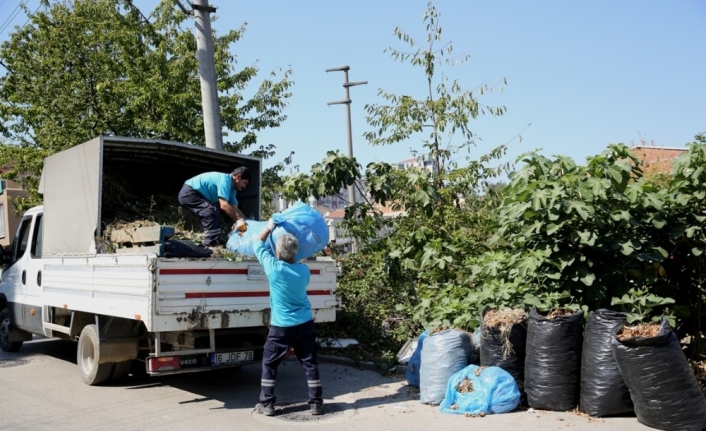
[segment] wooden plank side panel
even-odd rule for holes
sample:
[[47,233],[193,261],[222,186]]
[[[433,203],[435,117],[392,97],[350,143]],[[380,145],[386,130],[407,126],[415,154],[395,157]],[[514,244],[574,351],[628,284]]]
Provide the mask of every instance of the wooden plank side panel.
[[161,225],[155,225],[140,228],[122,229],[112,231],[110,237],[111,241],[117,243],[134,243],[159,242],[161,233]]

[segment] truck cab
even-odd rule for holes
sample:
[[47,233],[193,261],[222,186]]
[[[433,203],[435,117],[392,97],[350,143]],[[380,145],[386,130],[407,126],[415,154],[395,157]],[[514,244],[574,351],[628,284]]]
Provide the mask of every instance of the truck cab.
[[25,213],[21,220],[11,247],[2,257],[2,264],[3,270],[0,276],[1,285],[5,287],[0,290],[0,349],[10,351],[18,351],[24,341],[31,340],[31,332],[42,332],[42,308],[39,300],[41,281],[41,267],[38,259],[42,257],[42,207],[35,207]]

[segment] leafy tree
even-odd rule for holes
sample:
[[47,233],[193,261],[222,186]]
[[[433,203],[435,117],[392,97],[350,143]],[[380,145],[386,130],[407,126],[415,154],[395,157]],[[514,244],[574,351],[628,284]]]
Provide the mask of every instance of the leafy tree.
[[[526,295],[527,303],[544,309],[571,304],[588,306],[592,309],[608,305],[611,296],[624,294],[632,287],[652,283],[659,274],[653,263],[660,262],[666,257],[665,234],[660,230],[665,224],[662,212],[667,196],[666,190],[657,188],[643,177],[639,162],[624,145],[610,146],[603,154],[590,158],[586,166],[578,166],[570,158],[561,157],[551,160],[534,153],[524,156],[525,166],[511,175],[511,182],[497,216],[499,226],[496,238],[503,237],[510,245],[513,255],[506,268],[512,281],[533,287],[534,293]],[[554,295],[554,300],[542,301]]]
[[[489,208],[498,201],[480,195],[488,181],[503,172],[505,166],[490,166],[504,155],[506,148],[502,145],[479,157],[470,157],[476,138],[471,129],[471,121],[483,114],[502,115],[506,108],[483,105],[481,98],[495,88],[483,84],[475,90],[466,90],[444,73],[448,66],[462,64],[469,56],[453,57],[453,44],[443,42],[439,14],[430,2],[423,19],[427,32],[425,42],[421,43],[397,27],[395,37],[408,47],[406,51],[390,47],[387,51],[394,60],[422,69],[424,97],[418,100],[407,94],[395,94],[379,90],[383,103],[366,105],[367,121],[372,131],[363,134],[371,145],[408,145],[412,141],[420,143],[422,150],[414,156],[430,165],[431,169],[399,169],[391,163],[370,163],[364,171],[367,200],[347,207],[344,225],[357,242],[357,251],[344,265],[344,275],[338,292],[343,296],[344,311],[374,310],[378,317],[375,322],[392,321],[401,322],[396,337],[411,335],[411,331],[428,322],[423,314],[413,323],[412,318],[418,305],[423,301],[439,303],[447,286],[464,290],[459,281],[467,259],[487,251],[486,239],[492,234],[486,229],[491,221]],[[331,152],[324,162],[314,167],[312,175],[302,174],[286,179],[285,189],[289,196],[304,199],[311,195],[318,197],[352,184],[359,175],[357,161]],[[382,217],[381,204],[403,214],[394,218]],[[371,278],[356,268],[360,266],[382,271]],[[371,292],[362,292],[360,284],[368,285]],[[367,307],[360,307],[361,300],[367,300]],[[380,268],[371,262],[380,262]]]
[[[534,152],[521,156],[525,166],[510,175],[510,182],[494,215],[497,233],[491,241],[498,248],[467,260],[468,271],[462,272],[467,288],[446,287],[440,301],[425,300],[417,312],[439,321],[452,321],[474,324],[474,318],[484,307],[537,307],[543,310],[560,308],[592,310],[617,307],[628,313],[628,322],[657,320],[663,312],[683,336],[701,333],[704,314],[704,255],[706,240],[702,226],[706,216],[706,193],[702,190],[706,176],[706,138],[697,134],[696,142],[689,144],[689,150],[676,160],[667,187],[643,176],[640,163],[625,145],[612,145],[600,155],[589,158],[585,166],[576,165],[570,158],[560,156],[550,159]],[[699,352],[699,337],[692,337],[691,354]]]
[[[68,0],[57,2],[42,0],[44,7],[29,16],[28,25],[18,28],[0,48],[0,62],[7,71],[0,79],[0,132],[6,141],[0,148],[0,163],[12,169],[4,174],[12,178],[26,179],[31,191],[35,192],[42,157],[86,141],[100,134],[174,140],[204,146],[204,140],[196,41],[186,15],[176,9],[171,1],[162,1],[147,19],[129,0]],[[239,136],[223,143],[228,151],[245,152],[255,146],[253,154],[263,157],[274,156],[274,146],[257,146],[257,133],[262,129],[279,126],[286,118],[282,112],[290,95],[290,70],[274,73],[260,84],[252,99],[246,100],[241,92],[256,79],[257,65],[236,69],[236,58],[229,49],[244,35],[245,26],[220,36],[214,34],[215,69],[217,77],[222,124],[230,136]],[[38,200],[35,193],[27,205]]]

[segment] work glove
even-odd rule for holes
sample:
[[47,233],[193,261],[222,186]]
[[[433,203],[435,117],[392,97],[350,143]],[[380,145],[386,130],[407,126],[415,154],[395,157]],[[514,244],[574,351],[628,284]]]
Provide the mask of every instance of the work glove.
[[276,227],[276,223],[273,218],[270,218],[267,226],[270,231],[274,231],[275,227]]
[[247,222],[243,219],[238,219],[236,223],[236,229],[237,231],[242,233],[247,231]]

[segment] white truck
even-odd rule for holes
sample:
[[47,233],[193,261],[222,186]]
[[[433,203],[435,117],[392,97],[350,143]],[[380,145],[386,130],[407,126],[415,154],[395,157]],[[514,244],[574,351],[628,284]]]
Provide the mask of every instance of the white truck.
[[[172,227],[158,226],[158,241],[147,248],[136,246],[108,252],[99,244],[106,221],[114,215],[115,203],[105,201],[115,195],[115,182],[133,200],[148,199],[159,193],[170,194],[175,201],[184,180],[205,171],[231,172],[237,166],[247,166],[253,175],[248,188],[238,196],[241,210],[250,218],[259,219],[261,194],[260,159],[176,142],[102,136],[48,157],[45,161],[40,186],[44,206],[32,208],[24,214],[9,252],[2,257],[3,269],[0,284],[0,349],[14,353],[35,334],[77,341],[77,364],[82,380],[91,386],[122,378],[136,368],[152,376],[233,367],[260,360],[270,318],[269,285],[257,260],[232,261],[224,258],[167,257],[165,250]],[[320,257],[305,261],[312,271],[308,292],[316,322],[333,322],[339,301],[336,296],[337,266],[335,260]]]

